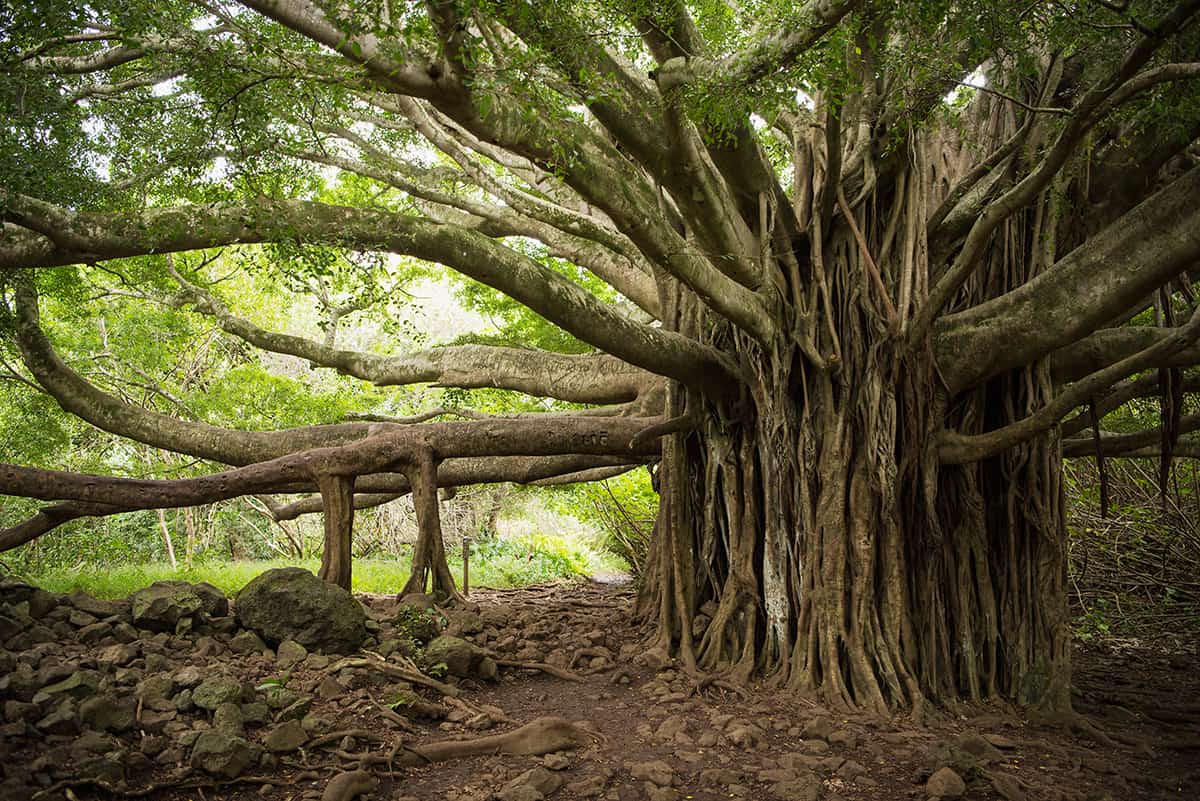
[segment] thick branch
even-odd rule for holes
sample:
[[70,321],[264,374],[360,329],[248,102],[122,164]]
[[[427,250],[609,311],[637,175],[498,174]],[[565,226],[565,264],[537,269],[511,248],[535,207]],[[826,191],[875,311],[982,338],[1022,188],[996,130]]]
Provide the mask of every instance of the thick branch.
[[40,258],[34,258],[22,247],[23,263],[14,263],[7,242],[0,246],[0,267],[34,267],[214,247],[218,245],[288,240],[329,243],[361,250],[381,250],[439,263],[504,292],[579,338],[633,364],[709,391],[737,382],[737,371],[723,355],[686,337],[632,321],[558,273],[483,235],[460,227],[399,214],[302,201],[261,199],[243,204],[218,204],[147,210],[140,214],[77,214],[26,196],[0,196],[0,211],[9,220],[46,236]]
[[[1140,451],[1152,452],[1157,456],[1162,434],[1160,427],[1130,433],[1103,433],[1100,439],[1100,449],[1104,456],[1121,456]],[[1090,437],[1070,439],[1062,441],[1063,455],[1067,457],[1084,457],[1093,456],[1096,452],[1096,441]],[[1182,417],[1177,430],[1180,435],[1200,430],[1200,414]]]
[[1191,170],[1127,213],[1122,218],[1057,262],[1053,268],[1005,295],[939,321],[934,344],[943,378],[953,394],[1005,371],[1029,363],[1083,337],[1132,306],[1152,289],[1162,285],[1200,260],[1200,168]]
[[177,278],[198,310],[216,317],[222,329],[263,350],[292,355],[384,387],[429,382],[441,386],[469,388],[495,387],[572,402],[601,404],[626,402],[636,399],[643,390],[658,383],[658,377],[606,354],[570,355],[527,349],[474,345],[433,348],[398,357],[393,357],[334,348],[318,341],[262,329],[247,320],[233,316],[217,298],[177,274]]

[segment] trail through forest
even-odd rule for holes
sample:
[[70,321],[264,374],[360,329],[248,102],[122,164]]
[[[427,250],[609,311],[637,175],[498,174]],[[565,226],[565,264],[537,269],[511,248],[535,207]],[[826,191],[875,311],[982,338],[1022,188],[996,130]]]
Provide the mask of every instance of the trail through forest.
[[[629,585],[611,581],[472,592],[473,610],[450,613],[450,630],[495,656],[500,680],[401,681],[405,658],[382,659],[372,649],[344,658],[254,647],[248,632],[154,637],[98,648],[90,641],[105,623],[98,617],[120,605],[76,595],[65,598],[55,620],[77,629],[75,638],[36,643],[7,657],[14,662],[0,682],[6,721],[0,746],[6,789],[26,780],[31,799],[145,798],[178,801],[213,798],[348,801],[352,798],[469,801],[601,798],[615,801],[749,798],[870,800],[946,797],[1080,801],[1196,798],[1200,793],[1200,683],[1193,656],[1097,649],[1077,651],[1075,705],[1085,718],[1041,722],[1005,706],[962,707],[933,714],[923,727],[867,715],[843,714],[766,686],[741,689],[713,677],[691,676],[642,652],[640,631],[629,618],[633,597]],[[103,733],[106,718],[82,699],[71,721],[61,707],[38,721],[49,685],[20,700],[41,679],[72,683],[86,699],[89,674],[137,697],[136,724],[117,734]],[[202,734],[243,731],[257,762],[242,764],[236,754],[217,754],[200,770],[194,756]],[[394,597],[365,596],[381,651],[398,613]],[[232,677],[239,702],[214,715],[195,705],[219,677]],[[540,669],[518,669],[505,663],[540,664]]]

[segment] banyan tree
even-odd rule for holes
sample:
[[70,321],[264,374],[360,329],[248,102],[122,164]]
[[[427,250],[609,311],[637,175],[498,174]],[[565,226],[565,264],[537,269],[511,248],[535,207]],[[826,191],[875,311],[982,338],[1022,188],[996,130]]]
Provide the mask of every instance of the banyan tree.
[[[0,10],[1,273],[6,326],[30,380],[66,410],[110,433],[213,463],[212,475],[166,482],[82,475],[9,464],[0,469],[0,491],[53,502],[2,537],[11,548],[74,518],[272,492],[279,514],[325,513],[324,578],[348,586],[354,510],[412,491],[422,529],[411,586],[455,593],[438,534],[438,489],[476,483],[604,476],[631,465],[652,464],[661,502],[638,604],[656,647],[689,669],[758,678],[841,705],[884,711],[990,696],[1059,709],[1069,705],[1069,640],[1062,458],[1196,453],[1197,417],[1181,413],[1200,353],[1194,286],[1200,258],[1200,24],[1200,2],[774,2],[447,0],[245,0],[42,2]],[[570,411],[490,419],[362,421],[279,431],[228,430],[134,406],[94,385],[59,354],[39,319],[39,292],[69,265],[118,266],[135,257],[162,265],[156,291],[257,349],[292,355],[380,386],[494,387],[575,404]],[[267,329],[228,308],[205,255],[273,245],[310,246],[439,264],[504,293],[593,349],[582,354],[468,343],[385,356]],[[1103,416],[1132,397],[1160,397],[1162,426],[1136,434],[1106,432]],[[353,175],[365,190],[333,200],[312,187]]]

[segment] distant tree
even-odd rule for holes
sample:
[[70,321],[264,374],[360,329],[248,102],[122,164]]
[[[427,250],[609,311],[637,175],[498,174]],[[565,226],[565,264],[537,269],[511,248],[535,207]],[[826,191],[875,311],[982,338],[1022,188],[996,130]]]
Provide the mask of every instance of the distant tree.
[[[153,483],[3,467],[3,492],[61,502],[3,536],[9,547],[74,516],[195,503],[246,493],[319,491],[327,532],[322,575],[348,586],[353,507],[412,490],[422,527],[412,586],[454,592],[437,533],[437,488],[482,481],[609,475],[612,467],[654,461],[661,502],[639,604],[658,631],[657,647],[691,668],[761,676],[848,707],[920,709],[925,702],[998,697],[1060,709],[1070,704],[1061,455],[1153,446],[1169,457],[1198,420],[1182,415],[1183,368],[1200,363],[1193,283],[1200,247],[1198,0],[1058,3],[612,1],[608,2],[259,0],[156,3],[104,0],[90,4],[23,3],[3,13],[1,250],[13,336],[32,379],[69,411],[116,435],[240,468],[186,481]],[[296,356],[382,386],[427,382],[454,387],[495,387],[592,407],[575,413],[445,422],[356,422],[271,432],[225,429],[137,408],[95,387],[58,357],[39,323],[38,298],[62,265],[97,264],[150,256],[177,299],[255,347]],[[275,249],[320,248],[436,262],[499,291],[569,334],[531,349],[480,342],[385,356],[265,329],[231,311],[195,257],[169,266],[160,255],[266,243]],[[1089,404],[1101,412],[1131,392],[1164,397],[1164,425],[1137,444],[1078,426],[1064,445],[1058,421]],[[1123,325],[1152,305],[1160,326]]]

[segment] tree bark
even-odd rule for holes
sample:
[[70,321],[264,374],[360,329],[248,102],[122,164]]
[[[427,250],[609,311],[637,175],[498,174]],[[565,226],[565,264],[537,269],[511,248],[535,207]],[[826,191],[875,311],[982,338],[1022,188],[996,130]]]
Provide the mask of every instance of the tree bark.
[[318,575],[323,580],[347,590],[351,590],[352,572],[352,534],[354,514],[353,496],[355,480],[354,476],[323,474],[318,476],[317,482],[322,498],[324,514],[324,545],[321,564]]

